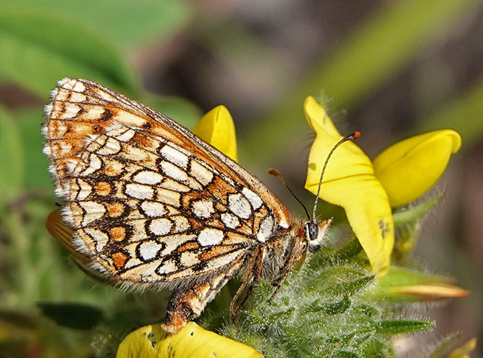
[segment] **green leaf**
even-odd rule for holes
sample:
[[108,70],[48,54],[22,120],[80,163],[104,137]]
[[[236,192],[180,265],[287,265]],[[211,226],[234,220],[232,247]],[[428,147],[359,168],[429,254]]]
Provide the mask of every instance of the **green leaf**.
[[324,310],[328,315],[332,315],[344,313],[347,309],[349,309],[351,305],[351,301],[348,296],[344,296],[344,297],[341,301],[334,303],[326,303],[324,306]]
[[0,193],[0,200],[3,201],[19,192],[23,187],[25,165],[24,160],[25,158],[20,133],[18,127],[18,123],[9,116],[6,111],[0,108]]
[[396,210],[393,214],[394,224],[396,228],[397,235],[395,245],[393,249],[393,259],[398,260],[412,252],[416,246],[418,237],[419,237],[422,225],[422,219],[440,202],[444,195],[440,194],[419,204],[409,206],[405,208]]
[[340,295],[340,294],[352,296],[353,295],[368,285],[373,281],[375,276],[371,275],[366,276],[352,280],[343,281],[339,283],[326,288],[325,293],[329,295]]
[[393,216],[395,225],[402,225],[410,223],[422,218],[433,208],[442,200],[443,195],[438,195],[420,204],[414,205],[404,209],[394,212]]
[[389,271],[385,276],[376,278],[378,285],[382,288],[395,287],[415,285],[430,284],[448,284],[453,280],[449,277],[440,275],[436,275],[417,271],[402,267],[392,265]]
[[372,318],[381,313],[374,307],[367,304],[362,304],[354,308],[360,315],[368,318]]
[[103,314],[101,310],[95,307],[81,304],[69,303],[38,303],[38,306],[42,312],[42,314],[53,320],[58,324],[65,327],[82,330],[89,330],[94,328],[103,318]]
[[348,260],[353,258],[360,253],[363,249],[359,241],[359,240],[356,239],[354,235],[352,235],[353,237],[351,241],[346,245],[341,248],[334,253],[334,259],[339,260]]
[[371,339],[362,347],[363,355],[364,357],[379,358],[383,358],[389,356],[386,352],[386,347],[383,342],[377,339]]
[[430,329],[434,326],[433,322],[422,320],[384,320],[376,323],[375,327],[376,333],[381,334],[396,334],[409,333],[420,332],[425,331]]
[[10,5],[18,8],[31,9],[37,12],[49,13],[58,18],[63,18],[75,22],[82,23],[94,31],[102,34],[119,45],[137,45],[141,42],[156,39],[157,43],[167,38],[186,25],[191,17],[191,4],[183,0],[165,0],[161,1],[143,0],[118,0],[114,3],[110,0],[84,0],[80,1],[48,0],[39,1],[35,0],[2,0],[2,5]]
[[95,31],[72,20],[46,13],[27,9],[17,9],[0,6],[0,63],[0,77],[18,83],[38,95],[44,98],[54,86],[56,81],[64,77],[79,77],[88,78],[131,95],[135,94],[135,83],[133,75],[114,46],[103,38]]

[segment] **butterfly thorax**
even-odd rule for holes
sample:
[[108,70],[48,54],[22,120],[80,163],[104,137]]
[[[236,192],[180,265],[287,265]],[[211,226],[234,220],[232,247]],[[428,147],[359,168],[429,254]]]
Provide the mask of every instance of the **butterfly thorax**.
[[307,243],[303,227],[303,223],[297,220],[292,223],[286,230],[276,230],[269,240],[267,240],[263,256],[261,278],[271,281],[277,280],[279,277],[284,275],[284,272],[291,270],[294,263],[298,261],[306,255]]

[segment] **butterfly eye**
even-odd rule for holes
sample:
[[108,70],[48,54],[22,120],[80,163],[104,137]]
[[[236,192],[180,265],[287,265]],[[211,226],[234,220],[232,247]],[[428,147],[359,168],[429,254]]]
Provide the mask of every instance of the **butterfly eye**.
[[324,221],[319,223],[314,220],[306,223],[305,226],[306,233],[308,240],[309,252],[317,252],[322,246],[324,240],[327,236],[329,228],[333,219],[328,219],[330,220]]
[[306,224],[307,225],[306,227],[309,240],[310,241],[317,239],[318,235],[318,225],[315,223],[311,221]]

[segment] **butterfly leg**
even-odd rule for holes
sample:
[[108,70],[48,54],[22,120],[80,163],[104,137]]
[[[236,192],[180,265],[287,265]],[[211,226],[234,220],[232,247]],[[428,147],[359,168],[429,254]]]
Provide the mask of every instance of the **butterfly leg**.
[[167,305],[165,322],[161,325],[162,329],[170,333],[176,333],[184,327],[189,320],[199,316],[205,307],[216,295],[227,282],[231,278],[235,275],[241,264],[231,266],[229,272],[219,272],[217,276],[212,277],[208,280],[188,286],[175,289]]
[[285,281],[289,275],[291,271],[288,271],[287,269],[286,273],[274,283],[275,288],[273,293],[271,295],[268,300],[268,302],[271,302],[282,286]]
[[[261,274],[262,265],[263,259],[263,248],[259,247],[255,253],[252,259],[243,276],[241,285],[238,289],[235,295],[230,304],[230,311],[233,321],[236,321],[237,316],[244,304],[247,300],[251,294],[254,283],[260,278]],[[244,297],[239,304],[235,307],[236,302],[240,297],[243,292],[248,285],[247,291]]]
[[305,253],[301,254],[303,255],[293,255],[288,257],[287,260],[283,266],[284,268],[281,275],[274,281],[273,286],[275,287],[274,291],[271,295],[268,300],[268,302],[271,302],[281,287],[292,271],[295,265],[299,259],[305,260]]

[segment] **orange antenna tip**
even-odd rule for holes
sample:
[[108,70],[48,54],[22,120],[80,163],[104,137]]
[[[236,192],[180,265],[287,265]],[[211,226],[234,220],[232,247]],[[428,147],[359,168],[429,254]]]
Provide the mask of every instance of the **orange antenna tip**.
[[282,175],[281,172],[276,169],[272,168],[269,168],[267,171],[268,174],[272,176],[279,177],[279,179]]

